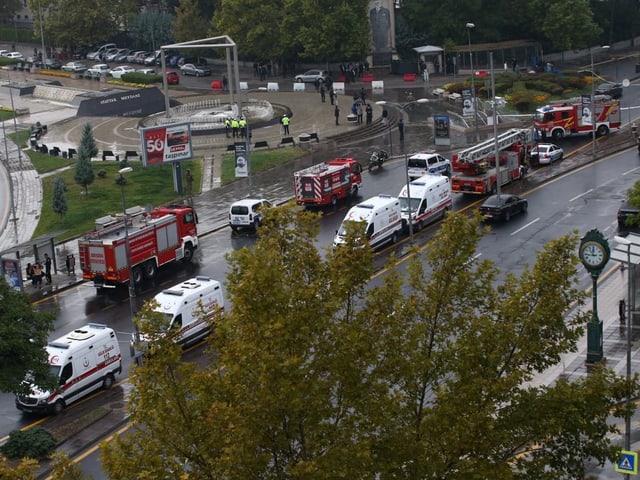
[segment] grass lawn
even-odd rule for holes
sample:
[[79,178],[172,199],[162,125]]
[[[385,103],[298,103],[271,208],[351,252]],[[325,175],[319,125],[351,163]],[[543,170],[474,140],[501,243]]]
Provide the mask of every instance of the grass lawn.
[[[303,149],[296,147],[289,147],[285,148],[280,148],[272,150],[250,152],[250,167],[252,173],[256,173],[295,159],[303,156],[308,152]],[[227,153],[223,157],[221,176],[221,183],[225,185],[235,180],[235,153]]]

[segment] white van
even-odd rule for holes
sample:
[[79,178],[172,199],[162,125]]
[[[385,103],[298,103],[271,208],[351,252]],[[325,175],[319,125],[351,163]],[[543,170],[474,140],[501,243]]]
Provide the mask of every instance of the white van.
[[387,195],[377,195],[351,208],[347,213],[340,228],[337,232],[334,241],[334,247],[345,243],[348,222],[363,222],[362,231],[366,233],[366,237],[370,245],[374,249],[388,242],[395,243],[398,239],[402,232],[402,222],[400,206],[400,202],[398,198]]
[[224,310],[224,301],[220,282],[205,276],[197,276],[197,277],[184,281],[156,295],[154,299],[158,304],[155,311],[162,313],[165,317],[165,332],[170,332],[175,342],[185,347],[198,341],[207,336],[210,331],[210,320],[217,314]]
[[59,388],[53,392],[39,390],[35,385],[30,395],[16,395],[16,407],[26,413],[50,413],[59,414],[69,404],[100,388],[108,389],[115,383],[115,375],[121,373],[122,369],[121,353],[117,338],[113,329],[101,324],[90,323],[85,326],[77,329],[49,343],[46,347],[52,374],[59,379]]
[[450,161],[444,157],[432,150],[430,150],[425,153],[417,153],[408,158],[407,162],[408,174],[410,180],[413,180],[428,174],[438,174],[450,176],[452,170]]
[[414,231],[418,231],[436,219],[443,218],[446,212],[452,208],[452,201],[450,181],[448,177],[440,175],[425,175],[409,183],[409,199],[407,193],[407,184],[402,188],[398,196],[399,197],[402,214],[403,226],[407,228],[410,216]]

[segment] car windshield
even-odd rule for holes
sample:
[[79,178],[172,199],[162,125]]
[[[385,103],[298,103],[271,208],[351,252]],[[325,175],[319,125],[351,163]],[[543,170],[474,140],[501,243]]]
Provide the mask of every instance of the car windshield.
[[412,212],[416,212],[419,207],[421,200],[422,199],[416,198],[412,198],[408,199],[407,197],[401,197],[399,198],[400,202],[400,205],[402,213],[407,213],[410,205],[411,211]]
[[341,225],[341,226],[338,232],[338,236],[342,238],[346,237],[347,235],[347,229],[352,227],[347,226],[352,225],[358,223],[362,223],[364,227],[364,222],[356,222],[352,220],[345,220]]
[[505,203],[507,197],[505,196],[494,196],[485,200],[483,206],[488,207],[498,207]]

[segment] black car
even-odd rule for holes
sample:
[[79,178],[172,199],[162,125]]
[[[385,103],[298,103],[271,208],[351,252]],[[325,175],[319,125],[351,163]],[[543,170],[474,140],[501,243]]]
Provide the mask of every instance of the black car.
[[493,195],[487,198],[479,208],[480,213],[486,220],[501,219],[505,221],[509,221],[513,215],[521,212],[525,213],[528,208],[528,201],[515,195],[509,194],[502,194],[498,195]]
[[632,231],[636,232],[640,232],[640,225],[628,225],[626,220],[630,217],[640,214],[640,210],[624,201],[618,210],[617,214],[618,230],[620,231],[627,232]]
[[55,58],[48,58],[44,60],[44,63],[43,68],[51,70],[60,70],[62,66],[61,62],[60,62]]
[[595,91],[595,95],[606,95],[610,96],[615,99],[619,99],[622,95],[622,85],[618,83],[604,83],[599,85]]

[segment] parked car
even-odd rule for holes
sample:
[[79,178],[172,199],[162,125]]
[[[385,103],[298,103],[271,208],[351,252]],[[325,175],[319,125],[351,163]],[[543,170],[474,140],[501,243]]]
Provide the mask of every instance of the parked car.
[[534,166],[546,164],[550,164],[557,160],[561,160],[563,157],[563,149],[554,144],[543,143],[539,143],[532,148],[530,154],[530,159],[531,166]]
[[502,194],[498,195],[493,195],[487,198],[479,208],[480,213],[484,218],[485,220],[502,219],[505,221],[509,221],[514,214],[527,212],[528,206],[528,202],[526,199],[510,194]]
[[167,84],[170,85],[177,85],[180,83],[180,79],[178,74],[174,71],[167,71],[166,74]]
[[144,68],[140,69],[137,69],[136,71],[137,73],[150,74],[156,74],[155,69],[151,68]]
[[207,67],[203,67],[195,66],[194,64],[188,63],[180,67],[181,73],[184,75],[193,75],[198,77],[203,76],[211,76],[211,70]]
[[108,50],[103,57],[104,61],[111,62],[115,61],[116,56],[124,49],[114,48],[109,50]]
[[604,83],[599,85],[595,91],[595,95],[608,95],[615,99],[617,99],[621,97],[623,93],[623,88],[621,84],[617,83]]
[[88,68],[86,65],[80,62],[76,61],[71,61],[73,62],[69,62],[61,67],[61,70],[70,72],[79,73],[86,71]]
[[323,83],[325,81],[325,77],[328,75],[328,71],[317,70],[309,70],[301,74],[295,76],[295,81],[299,83],[315,83],[316,79]]
[[623,202],[619,208],[617,214],[618,232],[640,232],[640,225],[627,225],[627,219],[631,217],[636,216],[640,213],[640,209],[637,208],[631,205],[627,202]]
[[197,66],[207,66],[208,62],[206,58],[202,57],[185,57],[183,63],[189,63],[193,64]]
[[115,56],[113,61],[118,62],[126,62],[128,56],[131,52],[131,50],[126,48],[122,48],[124,49],[120,49],[116,56]]
[[140,64],[144,64],[145,58],[152,52],[144,51],[140,51],[135,57],[133,61],[135,63]]
[[92,76],[93,77],[99,77],[105,75],[110,72],[110,67],[106,64],[97,64],[88,69],[86,73]]
[[146,57],[145,56],[144,63],[146,65],[156,65],[158,64],[160,60],[161,50],[156,50],[156,51],[150,54]]
[[262,220],[261,210],[273,206],[270,202],[265,199],[248,198],[236,202],[231,205],[229,212],[229,225],[234,232],[242,228],[254,229],[260,225]]
[[113,78],[120,79],[123,75],[127,73],[131,73],[137,71],[133,67],[126,65],[121,65],[123,66],[118,66],[110,70],[110,73]]
[[57,70],[61,69],[62,65],[57,58],[48,58],[44,60],[43,64],[43,68],[51,70]]
[[4,56],[8,58],[21,60],[25,59],[25,58],[23,54],[19,52],[9,52]]
[[11,53],[7,50],[0,50],[0,56],[5,56],[9,53]]
[[143,50],[139,50],[135,51],[131,50],[133,51],[130,51],[126,58],[126,62],[129,63],[135,63],[135,59],[139,53],[145,52]]
[[96,61],[101,59],[101,56],[109,50],[118,47],[113,43],[109,43],[101,46],[95,50],[87,54],[86,58],[90,60],[96,60]]

